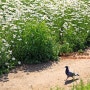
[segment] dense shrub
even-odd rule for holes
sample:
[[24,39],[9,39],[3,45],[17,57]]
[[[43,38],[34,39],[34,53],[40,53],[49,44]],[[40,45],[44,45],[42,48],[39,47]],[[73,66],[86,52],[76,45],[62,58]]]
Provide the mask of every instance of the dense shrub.
[[89,46],[90,48],[90,30],[86,39],[86,46]]
[[60,53],[67,53],[80,50],[81,49],[85,49],[87,45],[86,44],[87,40],[89,44],[89,38],[90,32],[89,34],[90,30],[89,30],[90,28],[89,23],[90,25],[90,20],[89,15],[83,13],[85,12],[81,11],[84,9],[82,7],[87,10],[88,5],[87,7],[82,4],[81,6],[81,3],[79,9],[75,7],[69,7],[64,10],[64,16],[59,18],[55,18],[54,20],[54,24],[57,28],[57,30],[59,37],[58,35],[58,40],[60,43],[61,48],[60,49]]
[[[14,23],[17,25],[18,28],[19,26],[22,31],[21,35],[20,33],[21,40],[16,40],[14,44],[12,44],[12,46],[13,56],[15,56],[16,59],[20,60],[25,63],[36,63],[43,62],[51,60],[56,60],[58,56],[59,49],[59,45],[56,43],[55,38],[56,37],[52,36],[51,32],[47,25],[43,21],[41,22],[27,20],[27,21],[24,22],[23,20],[22,23],[24,24],[20,25],[21,21],[17,22]],[[14,45],[15,43],[15,46],[13,46]]]

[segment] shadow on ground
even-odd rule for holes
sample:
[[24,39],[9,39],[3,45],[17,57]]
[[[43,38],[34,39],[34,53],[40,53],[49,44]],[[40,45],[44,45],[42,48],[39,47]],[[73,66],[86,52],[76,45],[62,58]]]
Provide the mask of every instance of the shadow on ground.
[[9,81],[8,74],[3,74],[5,75],[0,76],[0,82],[5,82]]
[[[50,61],[45,63],[39,64],[28,65],[16,66],[17,67],[13,69],[8,73],[15,73],[15,75],[18,71],[22,71],[26,73],[27,74],[29,72],[39,72],[46,69],[51,67],[53,63],[58,63],[58,61],[53,61],[55,62]],[[3,74],[5,75],[0,76],[0,82],[5,82],[9,81],[8,74]]]
[[21,70],[19,71],[30,72],[36,72],[37,71],[38,72],[46,69],[51,67],[53,63],[59,63],[57,62],[45,62],[47,63],[38,64],[28,65],[24,65],[17,69]]
[[65,85],[70,84],[80,79],[77,79],[79,78],[76,79],[72,80],[74,79],[70,80],[65,81]]

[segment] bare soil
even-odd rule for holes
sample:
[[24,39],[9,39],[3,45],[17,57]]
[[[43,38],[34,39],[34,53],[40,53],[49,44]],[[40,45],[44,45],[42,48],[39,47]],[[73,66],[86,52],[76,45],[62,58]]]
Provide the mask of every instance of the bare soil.
[[[90,80],[90,49],[89,49],[84,52],[85,53],[80,54],[74,53],[73,55],[67,56],[62,56],[59,60],[58,62],[50,62],[42,64],[32,65],[25,66],[21,66],[11,71],[8,75],[4,75],[4,76],[0,78],[0,90],[50,90],[51,86],[53,88],[57,86],[66,89],[64,90],[69,90],[74,83],[75,85],[80,82],[80,80],[81,78],[84,82],[85,83]],[[65,82],[66,77],[65,72],[65,68],[64,68],[66,65],[69,66],[70,70],[79,74],[80,75],[79,77],[77,76],[75,77],[75,81],[72,80],[72,78],[70,78],[66,81]]]

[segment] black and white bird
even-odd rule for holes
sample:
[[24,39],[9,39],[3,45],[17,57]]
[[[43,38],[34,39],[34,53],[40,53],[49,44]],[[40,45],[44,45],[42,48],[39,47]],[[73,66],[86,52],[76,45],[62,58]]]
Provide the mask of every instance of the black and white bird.
[[66,80],[70,77],[72,77],[74,80],[74,76],[79,76],[79,74],[75,74],[75,73],[69,71],[69,67],[67,66],[65,66],[66,70],[65,71],[66,76],[67,74],[67,79]]

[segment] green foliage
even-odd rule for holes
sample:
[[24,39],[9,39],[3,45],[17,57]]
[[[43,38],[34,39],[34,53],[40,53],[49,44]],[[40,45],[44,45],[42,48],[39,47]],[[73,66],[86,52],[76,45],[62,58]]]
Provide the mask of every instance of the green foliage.
[[68,2],[68,0],[59,0],[61,1],[55,0],[17,0],[1,0],[0,3],[0,50],[0,66],[3,68],[2,66],[6,67],[7,69],[11,68],[19,63],[20,65],[20,61],[23,63],[38,63],[47,61],[57,59],[58,54],[69,53],[75,51],[80,51],[84,49],[88,46],[90,46],[90,9],[89,0],[81,0],[73,1]]
[[[68,8],[64,11],[65,15],[65,16],[61,18],[65,18],[61,20],[63,20],[62,24],[59,25],[62,25],[58,27],[62,27],[60,29],[59,36],[60,34],[59,41],[61,45],[60,52],[62,53],[66,53],[70,52],[77,51],[80,49],[85,49],[87,45],[86,46],[86,41],[88,45],[89,41],[89,37],[90,33],[88,32],[90,32],[89,28],[90,30],[89,22],[90,24],[90,19],[87,15],[83,15],[82,12],[81,7],[80,9],[76,11],[73,7],[69,8]],[[77,14],[78,16],[78,17],[76,16]]]
[[64,54],[62,53],[68,54],[73,51],[72,48],[71,48],[69,43],[65,42],[64,44],[60,46],[60,55]]
[[74,85],[72,89],[70,90],[89,90],[90,88],[90,83],[89,82],[85,85],[82,80],[81,80],[79,85]]
[[[89,82],[86,84],[84,84],[82,80],[81,80],[79,84],[77,85],[73,85],[70,90],[90,90],[90,82]],[[64,90],[64,89],[57,87],[53,87],[55,88],[51,88],[50,90]]]
[[[20,36],[21,37],[21,41],[15,41],[15,45],[16,46],[12,47],[13,53],[13,57],[14,55],[16,59],[20,60],[24,63],[36,63],[43,62],[51,60],[56,60],[58,56],[59,48],[58,50],[59,46],[56,42],[54,37],[52,35],[50,30],[46,24],[44,23],[46,22],[40,22],[27,20],[27,21],[24,22],[25,21],[21,21],[14,23],[22,29],[22,32]],[[23,24],[21,26],[20,23],[23,22]]]
[[12,57],[12,50],[10,49],[11,47],[10,43],[10,39],[7,37],[11,37],[10,36],[11,31],[10,33],[6,31],[8,30],[9,31],[8,25],[7,27],[3,28],[2,26],[0,29],[0,34],[1,32],[0,37],[0,75],[7,72],[17,64],[17,62],[14,57],[13,55]]
[[86,39],[86,45],[90,47],[90,32],[89,30],[88,35]]

